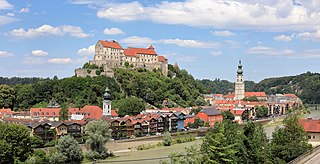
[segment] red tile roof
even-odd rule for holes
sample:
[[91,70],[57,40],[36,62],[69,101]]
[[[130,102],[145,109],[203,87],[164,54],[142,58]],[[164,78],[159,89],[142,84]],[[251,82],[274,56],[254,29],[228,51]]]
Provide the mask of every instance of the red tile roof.
[[163,56],[158,56],[158,61],[163,62],[167,61],[169,59],[167,59]]
[[252,96],[261,97],[266,97],[266,96],[265,92],[245,92],[245,97],[254,97]]
[[88,118],[99,119],[102,117],[103,111],[100,107],[96,106],[91,106],[87,105],[85,106],[80,110],[80,114],[84,114],[84,118]]
[[295,94],[284,94],[285,97],[298,98]]
[[4,116],[13,114],[13,111],[9,108],[7,109],[0,109],[0,117],[4,117]]
[[302,126],[306,132],[316,132],[320,133],[320,120],[316,120],[309,118],[307,119],[299,119],[299,122]]
[[99,40],[100,43],[105,47],[117,49],[123,49],[119,43],[115,41],[111,41],[111,42],[103,40]]
[[57,117],[61,116],[59,114],[61,108],[31,108],[30,110],[30,114],[33,118],[35,116],[44,117]]
[[132,51],[136,54],[144,54],[153,55],[157,55],[157,54],[154,49],[146,48],[138,48],[128,47],[127,49],[133,50]]
[[137,52],[133,49],[126,49],[125,48],[124,53],[125,56],[138,57]]
[[114,117],[118,117],[117,111],[115,110],[111,110],[111,116]]

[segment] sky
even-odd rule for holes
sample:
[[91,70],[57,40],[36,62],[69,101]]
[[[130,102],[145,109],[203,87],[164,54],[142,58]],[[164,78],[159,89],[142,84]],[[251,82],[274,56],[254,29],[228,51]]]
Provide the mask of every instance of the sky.
[[295,75],[307,72],[320,72],[320,0],[194,0],[183,0],[169,1],[147,0],[132,1],[128,0],[13,0],[0,0],[0,77],[52,77],[56,75],[61,78],[74,76],[74,69],[81,67],[85,62],[93,59],[94,46],[98,40],[116,40],[124,47],[132,46],[145,48],[152,44],[158,54],[166,56],[171,64],[177,63],[181,69],[185,69],[197,79],[224,79],[235,82],[238,60],[242,61],[244,72],[244,79],[258,82],[265,78]]

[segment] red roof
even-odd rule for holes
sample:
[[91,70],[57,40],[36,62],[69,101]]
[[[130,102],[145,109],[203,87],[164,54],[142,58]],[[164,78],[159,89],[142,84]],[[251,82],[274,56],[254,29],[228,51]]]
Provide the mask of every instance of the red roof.
[[314,120],[310,118],[306,119],[299,119],[299,122],[302,126],[306,132],[320,132],[320,120]]
[[111,42],[103,40],[99,40],[100,43],[105,47],[119,49],[123,49],[119,43],[115,41],[111,41]]
[[5,117],[3,116],[9,115],[13,113],[11,109],[9,108],[7,109],[0,109],[0,117]]
[[137,53],[135,50],[131,49],[125,49],[124,51],[124,55],[128,56],[137,57],[138,57],[137,54]]
[[295,94],[284,94],[285,97],[298,98]]
[[61,116],[59,114],[61,108],[31,108],[30,110],[30,114],[33,118],[35,116],[46,117],[57,117]]
[[87,105],[85,106],[80,110],[80,114],[83,114],[84,116],[84,118],[88,118],[99,119],[102,117],[103,111],[100,107],[96,106],[91,106]]
[[158,61],[162,62],[166,62],[164,61],[169,60],[167,59],[163,56],[158,56]]
[[118,117],[117,111],[115,110],[111,110],[111,116],[114,117]]
[[134,53],[135,55],[140,54],[157,55],[157,53],[153,50],[155,49],[145,48],[138,48],[128,47],[127,49],[131,50],[126,52]]
[[259,97],[266,97],[266,96],[265,92],[245,92],[245,97],[254,97],[252,96]]

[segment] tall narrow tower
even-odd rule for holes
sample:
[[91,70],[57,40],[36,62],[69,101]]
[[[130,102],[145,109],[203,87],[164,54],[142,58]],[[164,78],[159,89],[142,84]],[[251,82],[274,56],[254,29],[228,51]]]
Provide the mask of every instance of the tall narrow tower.
[[241,61],[240,59],[239,61],[237,73],[237,80],[235,84],[235,100],[241,100],[245,97],[244,92],[245,94],[245,88],[243,78],[243,73]]
[[103,97],[104,101],[103,99],[103,116],[111,116],[111,108],[112,110],[111,105],[111,101],[112,103],[111,99],[111,95],[110,95],[108,87],[107,87],[105,91],[105,93]]

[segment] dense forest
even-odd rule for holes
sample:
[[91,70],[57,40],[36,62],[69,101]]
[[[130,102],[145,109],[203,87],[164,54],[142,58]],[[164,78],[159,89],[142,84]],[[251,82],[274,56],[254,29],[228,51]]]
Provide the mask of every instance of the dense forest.
[[[268,94],[277,94],[292,93],[298,95],[302,99],[304,103],[316,104],[320,104],[320,73],[312,73],[308,72],[299,75],[293,76],[282,77],[272,78],[265,79],[258,83],[254,83],[253,81],[245,81],[245,91],[262,91]],[[203,79],[205,80],[196,80],[200,83],[206,88],[206,92],[213,93],[219,93],[226,94],[229,92],[234,92],[234,83],[224,80],[217,79],[213,80]]]
[[[184,107],[196,105],[205,105],[202,94],[204,92],[204,88],[201,84],[197,83],[193,77],[187,71],[174,68],[170,64],[168,77],[162,76],[160,70],[149,71],[145,69],[115,69],[115,78],[101,76],[95,77],[73,77],[61,79],[56,78],[50,79],[37,79],[37,81],[27,80],[23,78],[19,80],[14,79],[15,82],[10,82],[10,80],[6,83],[11,85],[0,85],[0,107],[9,107],[15,110],[26,110],[33,106],[38,107],[43,107],[56,104],[52,102],[57,102],[59,104],[66,103],[70,107],[82,107],[85,105],[97,105],[102,106],[102,98],[107,85],[113,98],[113,103],[116,107],[125,106],[123,103],[129,102],[138,98],[147,106],[164,107],[164,106],[175,107],[179,106]],[[165,99],[165,104],[162,103]]]
[[[206,88],[205,92],[207,93],[222,94],[226,94],[230,92],[234,92],[234,90],[235,84],[226,80],[215,79],[215,80],[204,79],[202,80],[196,80]],[[252,81],[245,81],[245,90],[248,91],[254,91],[254,88],[256,84]]]
[[31,78],[27,77],[23,78],[19,77],[14,77],[10,78],[6,77],[0,77],[0,84],[6,84],[12,86],[14,86],[20,84],[33,84],[39,81],[40,80],[42,80],[42,78],[38,78],[34,77]]

